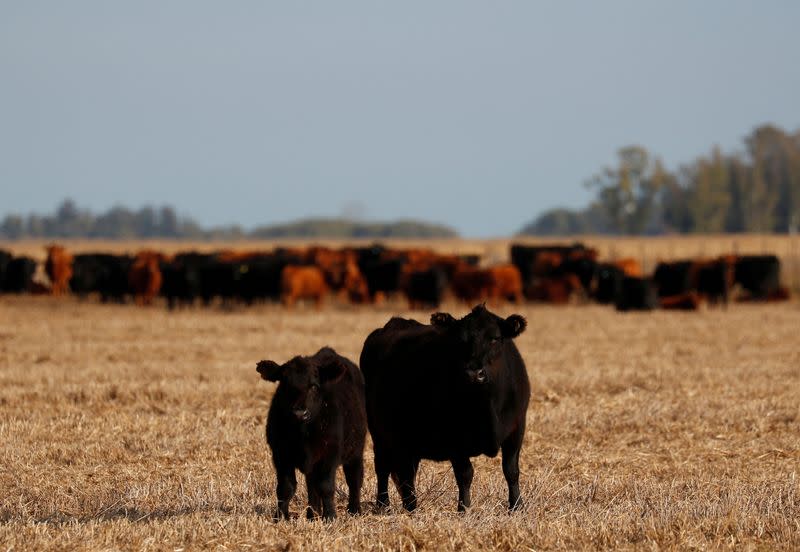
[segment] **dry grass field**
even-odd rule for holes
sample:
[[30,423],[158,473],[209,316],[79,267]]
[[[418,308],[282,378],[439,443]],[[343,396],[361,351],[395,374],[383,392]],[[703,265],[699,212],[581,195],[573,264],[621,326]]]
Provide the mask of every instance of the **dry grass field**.
[[[455,550],[598,549],[800,549],[800,305],[796,302],[774,305],[734,305],[726,312],[621,314],[596,306],[502,308],[501,313],[521,312],[530,324],[518,341],[534,388],[522,458],[523,511],[506,513],[506,490],[499,459],[477,458],[472,510],[465,515],[456,514],[456,488],[449,465],[423,462],[419,477],[420,509],[410,516],[395,508],[386,515],[371,514],[375,481],[368,443],[363,516],[352,518],[345,515],[345,485],[339,473],[338,520],[330,525],[302,520],[273,524],[275,479],[264,438],[265,415],[274,386],[259,379],[254,364],[263,357],[280,361],[330,345],[356,362],[365,336],[395,313],[426,319],[429,313],[407,313],[401,303],[358,309],[332,305],[321,311],[264,306],[229,310],[197,308],[169,314],[163,307],[139,308],[43,297],[0,297],[0,550],[90,549]],[[291,511],[301,513],[305,485],[301,484]],[[466,307],[450,304],[445,309],[462,316]]]

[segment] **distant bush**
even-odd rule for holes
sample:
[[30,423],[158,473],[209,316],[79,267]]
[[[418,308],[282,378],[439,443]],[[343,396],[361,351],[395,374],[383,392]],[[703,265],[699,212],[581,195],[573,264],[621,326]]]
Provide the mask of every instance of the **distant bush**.
[[365,222],[334,218],[312,218],[284,224],[258,227],[250,235],[257,238],[286,238],[299,237],[320,238],[324,237],[337,238],[437,238],[457,237],[457,233],[449,227],[417,221],[405,220],[393,222]]
[[87,238],[120,239],[153,238],[230,240],[256,238],[435,238],[457,237],[457,233],[451,228],[441,225],[409,220],[390,222],[366,222],[335,218],[317,218],[301,220],[284,224],[260,226],[250,233],[237,226],[220,227],[205,229],[191,218],[178,216],[172,207],[164,206],[158,209],[148,206],[135,211],[124,207],[115,207],[96,216],[88,210],[78,208],[72,200],[66,199],[51,216],[31,214],[27,218],[17,214],[9,214],[0,223],[0,238],[12,239],[29,238]]

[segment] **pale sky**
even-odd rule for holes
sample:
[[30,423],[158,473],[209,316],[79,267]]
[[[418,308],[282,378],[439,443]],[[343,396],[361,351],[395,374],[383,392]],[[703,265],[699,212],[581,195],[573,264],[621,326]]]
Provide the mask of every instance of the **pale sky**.
[[614,160],[617,148],[637,142],[660,155],[671,169],[709,151],[714,144],[733,152],[756,125],[770,122],[792,131],[800,127],[800,2],[723,0],[564,2],[442,0],[387,2],[364,0],[265,2],[261,1],[139,0],[135,2],[0,0],[0,213],[51,212],[66,196],[97,212],[115,205],[169,204],[204,225],[240,224],[246,228],[308,216],[335,216],[356,202],[367,219],[419,218],[449,224],[466,236],[486,237],[512,234],[546,208],[584,206],[591,197],[582,182]]

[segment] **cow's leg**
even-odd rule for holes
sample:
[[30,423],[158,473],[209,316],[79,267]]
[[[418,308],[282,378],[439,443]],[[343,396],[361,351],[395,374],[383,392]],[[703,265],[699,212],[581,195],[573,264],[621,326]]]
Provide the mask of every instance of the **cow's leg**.
[[318,517],[322,514],[322,501],[316,487],[308,476],[306,477],[306,481],[308,496],[308,506],[306,512],[307,519],[314,519]]
[[523,441],[525,426],[525,420],[524,416],[518,427],[502,444],[502,466],[504,475],[508,484],[509,496],[509,510],[515,510],[521,508],[523,504],[522,498],[520,497],[519,480],[519,457]]
[[415,479],[417,470],[419,463],[418,459],[406,458],[396,464],[396,483],[403,502],[403,506],[407,511],[411,512],[415,510],[417,505],[417,500],[415,488]]
[[348,512],[354,515],[360,513],[360,497],[363,478],[363,458],[360,457],[350,463],[343,466],[346,481],[349,493],[348,508]]
[[289,503],[295,494],[296,482],[295,471],[293,467],[279,469],[276,465],[277,477],[277,487],[276,492],[278,501],[277,510],[274,516],[276,520],[289,518]]
[[376,443],[374,446],[374,461],[376,474],[377,484],[376,505],[379,510],[383,510],[389,507],[389,499],[388,484],[391,471],[391,464],[388,452]]
[[314,491],[319,494],[322,504],[322,516],[327,521],[333,520],[336,516],[334,499],[335,485],[336,465],[332,466],[321,466],[313,471],[307,479],[307,484],[314,487]]
[[466,458],[451,459],[451,463],[453,468],[458,488],[458,504],[457,508],[459,512],[464,512],[471,504],[470,490],[474,474],[474,470],[470,460],[467,456]]

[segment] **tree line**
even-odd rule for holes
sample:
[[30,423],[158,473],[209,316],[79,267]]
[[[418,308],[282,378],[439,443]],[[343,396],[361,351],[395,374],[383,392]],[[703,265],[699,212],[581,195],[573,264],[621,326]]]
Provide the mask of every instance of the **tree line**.
[[756,127],[745,139],[743,152],[723,153],[719,147],[674,171],[668,170],[660,159],[641,146],[629,146],[619,150],[616,164],[603,170],[589,179],[585,185],[596,193],[594,199],[584,210],[553,209],[543,213],[519,232],[525,235],[560,235],[595,234],[640,235],[753,232],[758,233],[777,233],[796,232],[800,226],[800,130],[791,133],[772,125]]
[[103,213],[96,215],[89,210],[78,208],[73,200],[65,199],[52,215],[7,215],[0,223],[0,238],[10,239],[37,238],[157,239],[216,240],[258,239],[304,237],[313,238],[388,238],[457,237],[457,232],[443,225],[410,220],[391,222],[367,222],[336,218],[305,219],[293,223],[261,226],[249,231],[235,225],[222,227],[204,228],[191,218],[178,216],[171,206],[158,207],[146,206],[134,211],[124,207],[114,207]]
[[[596,195],[585,209],[550,209],[520,230],[521,235],[560,236],[587,234],[637,235],[752,232],[757,233],[777,233],[796,232],[800,226],[800,130],[792,133],[770,124],[755,128],[745,139],[743,152],[724,153],[716,146],[709,153],[673,170],[667,169],[659,158],[640,145],[619,149],[615,165],[604,169],[585,183]],[[116,207],[98,215],[77,207],[74,201],[67,199],[50,215],[7,215],[0,223],[0,238],[94,238],[117,239],[155,238],[179,239],[316,238],[392,238],[456,237],[457,233],[447,226],[410,220],[387,223],[366,222],[344,218],[317,218],[276,225],[266,225],[247,231],[238,226],[204,228],[191,218],[178,216],[172,207],[144,207],[138,210]]]

